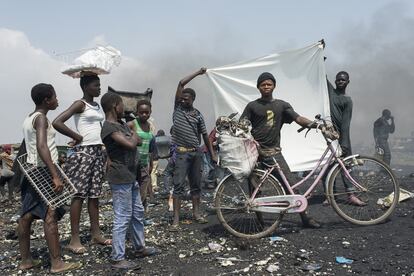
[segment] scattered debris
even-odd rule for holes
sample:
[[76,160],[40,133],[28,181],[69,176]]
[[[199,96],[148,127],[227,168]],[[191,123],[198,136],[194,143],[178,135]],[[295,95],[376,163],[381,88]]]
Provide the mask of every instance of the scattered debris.
[[302,270],[307,271],[316,271],[321,269],[323,265],[315,263],[310,263],[312,264],[303,264],[301,267]]
[[271,257],[267,258],[263,260],[257,261],[255,264],[258,266],[262,266],[267,264],[271,259]]
[[280,268],[278,265],[274,264],[270,264],[266,269],[266,271],[270,272],[270,273],[278,271]]
[[342,264],[351,264],[355,261],[354,260],[346,258],[341,256],[337,256],[335,259],[337,263]]
[[217,243],[212,242],[208,244],[209,249],[215,251],[219,251],[223,250],[224,247],[221,245]]
[[[377,204],[384,207],[388,207],[392,205],[391,204],[394,198],[394,192],[389,195],[383,198],[379,198],[377,202]],[[411,198],[414,198],[414,193],[408,191],[401,188],[400,189],[399,202],[401,202],[407,200]]]
[[350,242],[346,241],[344,241],[342,242],[343,248],[349,248],[350,246]]
[[280,241],[287,242],[288,240],[282,237],[277,236],[273,236],[268,239],[270,239],[270,243],[276,242]]

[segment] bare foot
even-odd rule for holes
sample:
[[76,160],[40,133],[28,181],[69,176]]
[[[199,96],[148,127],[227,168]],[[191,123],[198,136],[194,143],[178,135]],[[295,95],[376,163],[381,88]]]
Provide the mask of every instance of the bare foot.
[[31,260],[33,259],[22,262],[19,266],[19,269],[22,270],[27,270],[33,268],[40,267],[41,265],[41,260]]
[[106,245],[104,246],[110,245],[112,244],[112,240],[111,239],[107,239],[101,236],[96,236],[98,237],[92,237],[91,242],[91,244],[96,245],[94,244],[102,245]]

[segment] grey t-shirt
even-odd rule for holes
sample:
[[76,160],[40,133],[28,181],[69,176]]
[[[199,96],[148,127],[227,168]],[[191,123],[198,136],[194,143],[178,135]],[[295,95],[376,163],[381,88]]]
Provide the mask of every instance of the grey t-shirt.
[[108,182],[111,184],[123,184],[134,183],[136,179],[137,168],[138,160],[137,148],[136,147],[132,150],[124,147],[118,144],[112,139],[111,134],[115,132],[120,132],[129,137],[131,136],[131,132],[127,125],[121,121],[116,123],[105,121],[102,128],[101,132],[101,136],[102,140],[105,145],[109,159],[110,159],[110,164],[107,173]]

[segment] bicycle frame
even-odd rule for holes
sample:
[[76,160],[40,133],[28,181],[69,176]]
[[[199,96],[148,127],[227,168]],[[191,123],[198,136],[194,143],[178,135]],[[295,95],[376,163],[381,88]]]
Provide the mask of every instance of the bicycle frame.
[[254,199],[260,188],[265,179],[276,169],[280,176],[287,191],[290,195],[295,195],[294,189],[298,188],[314,175],[316,171],[320,168],[322,163],[327,155],[329,155],[326,161],[315,180],[313,182],[303,195],[307,198],[312,192],[325,174],[330,165],[332,160],[334,160],[333,164],[338,163],[341,167],[344,172],[347,179],[355,186],[363,191],[367,190],[354,180],[346,168],[344,163],[341,159],[336,156],[336,151],[331,142],[327,140],[327,147],[316,165],[308,175],[303,179],[291,186],[283,172],[277,162],[275,165],[265,171],[265,174],[261,178],[259,184],[252,194],[250,200]]

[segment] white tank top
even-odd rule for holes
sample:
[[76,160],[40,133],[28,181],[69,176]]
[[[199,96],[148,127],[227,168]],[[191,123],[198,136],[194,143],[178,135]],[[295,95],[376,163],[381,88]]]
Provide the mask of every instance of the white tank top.
[[[25,141],[27,154],[27,162],[34,165],[38,167],[44,167],[45,165],[41,159],[38,153],[36,145],[37,144],[36,133],[37,132],[34,126],[34,119],[42,113],[38,112],[34,112],[33,114],[26,117],[23,123],[23,133]],[[58,157],[58,153],[55,140],[56,131],[48,120],[47,139],[47,145],[49,149],[53,163],[57,163]]]
[[79,134],[83,136],[83,139],[80,145],[84,146],[89,145],[99,145],[103,144],[101,138],[101,125],[104,120],[104,116],[99,105],[94,106],[90,104],[83,100],[80,100],[85,104],[85,108],[83,112],[74,114],[75,125]]

